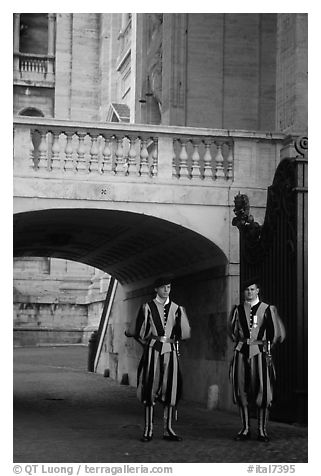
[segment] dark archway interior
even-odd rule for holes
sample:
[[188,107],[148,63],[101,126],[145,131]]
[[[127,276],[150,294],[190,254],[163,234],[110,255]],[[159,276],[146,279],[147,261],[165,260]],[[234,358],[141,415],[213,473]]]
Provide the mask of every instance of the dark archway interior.
[[99,268],[113,276],[122,284],[129,284],[156,276],[163,273],[170,273],[176,277],[212,268],[226,263],[226,257],[217,246],[206,238],[188,229],[168,221],[147,215],[121,211],[93,209],[52,209],[14,214],[14,257],[22,256],[53,257],[74,260]]

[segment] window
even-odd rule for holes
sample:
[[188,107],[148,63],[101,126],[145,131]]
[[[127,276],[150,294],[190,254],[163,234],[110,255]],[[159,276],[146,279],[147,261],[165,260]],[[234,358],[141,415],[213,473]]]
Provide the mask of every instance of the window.
[[48,14],[44,13],[36,13],[31,14],[23,13],[20,16],[20,49],[19,47],[21,53],[39,54],[48,55]]

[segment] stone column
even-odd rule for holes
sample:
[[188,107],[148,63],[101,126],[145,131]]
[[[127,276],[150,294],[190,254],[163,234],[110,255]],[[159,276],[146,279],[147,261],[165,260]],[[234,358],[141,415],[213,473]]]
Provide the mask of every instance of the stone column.
[[54,71],[54,67],[55,46],[54,41],[55,43],[55,14],[49,12],[48,17],[48,57],[49,57],[47,61],[47,79],[51,80],[52,78],[53,80]]
[[55,57],[55,69],[56,73],[55,82],[55,103],[54,101],[55,111],[54,115],[58,119],[70,119],[71,113],[71,75],[72,53],[72,46],[73,40],[72,36],[73,14],[71,13],[57,13],[56,24],[57,35]]
[[175,13],[163,14],[163,38],[162,79],[162,124],[171,125],[178,125],[182,126],[186,125],[186,46],[187,24],[187,13],[182,13],[176,14]]
[[49,13],[48,16],[48,56],[54,56],[55,52],[54,44],[55,32],[55,14],[53,13]]
[[20,13],[14,13],[14,31],[13,46],[14,58],[14,62],[13,69],[14,67],[14,72],[19,72],[19,60],[20,40]]
[[131,90],[130,113],[130,122],[142,123],[146,123],[146,102],[139,102],[147,99],[143,93],[143,79],[146,74],[146,54],[147,56],[146,47],[147,36],[146,27],[146,14],[139,13],[137,14],[133,14],[132,21],[132,35],[131,58]]
[[276,84],[276,126],[277,130],[290,134],[306,134],[307,130],[308,116],[308,79],[307,75],[308,67],[308,32],[307,19],[308,17],[306,13],[279,13],[277,21],[277,61]]

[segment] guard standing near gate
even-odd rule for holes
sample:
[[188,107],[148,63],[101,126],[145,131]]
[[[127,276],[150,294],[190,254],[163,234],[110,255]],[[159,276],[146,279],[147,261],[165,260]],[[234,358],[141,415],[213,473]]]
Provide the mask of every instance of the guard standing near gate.
[[285,337],[285,329],[275,306],[259,301],[259,281],[255,278],[246,282],[243,287],[244,297],[244,302],[233,309],[229,324],[230,336],[235,343],[234,354],[230,369],[233,391],[233,400],[239,407],[243,427],[234,439],[241,441],[251,439],[249,408],[249,404],[253,402],[257,406],[258,422],[258,431],[257,440],[267,443],[270,439],[266,431],[268,411],[273,399],[273,386],[275,382],[275,371],[271,354],[272,347],[278,342],[282,342]]
[[154,286],[156,297],[152,300],[142,305],[139,309],[134,332],[128,330],[124,333],[128,337],[133,337],[144,346],[144,351],[137,370],[137,393],[139,400],[145,405],[145,424],[144,431],[141,441],[148,442],[153,438],[153,420],[154,408],[156,401],[162,402],[164,409],[164,426],[163,439],[170,441],[180,441],[182,438],[176,434],[172,427],[172,421],[177,412],[177,406],[182,394],[182,378],[179,366],[179,352],[178,345],[179,341],[190,338],[190,328],[187,316],[184,308],[170,300],[171,280],[167,277],[161,277],[155,281]]

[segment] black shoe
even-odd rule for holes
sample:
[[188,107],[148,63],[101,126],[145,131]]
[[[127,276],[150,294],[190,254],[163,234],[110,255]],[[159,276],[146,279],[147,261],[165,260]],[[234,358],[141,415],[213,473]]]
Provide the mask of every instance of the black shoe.
[[257,440],[261,442],[265,442],[265,443],[270,441],[270,439],[267,435],[263,435],[259,434],[257,437]]
[[141,442],[150,442],[152,440],[153,436],[147,436],[143,435],[140,439]]
[[251,435],[249,430],[247,433],[242,433],[242,432],[237,434],[234,438],[234,440],[239,441],[244,441],[249,440],[251,439]]
[[179,436],[175,434],[166,434],[168,435],[163,435],[163,439],[169,441],[182,441],[182,437]]

